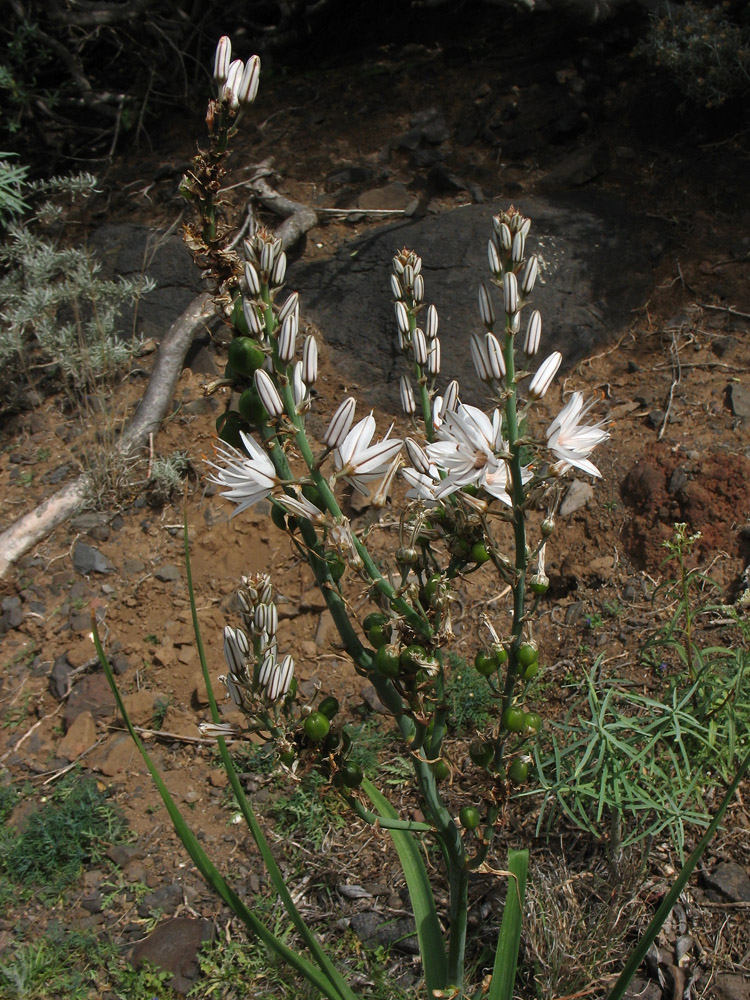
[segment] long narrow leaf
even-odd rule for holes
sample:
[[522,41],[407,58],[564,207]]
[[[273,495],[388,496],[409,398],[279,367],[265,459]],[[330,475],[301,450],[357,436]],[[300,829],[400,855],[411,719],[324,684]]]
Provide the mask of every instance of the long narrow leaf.
[[683,867],[677,879],[663,900],[611,991],[608,1000],[620,1000],[684,888],[696,866],[708,847],[720,824],[721,820],[743,777],[750,767],[750,754],[747,754],[706,832]]
[[[414,835],[407,831],[389,830],[398,854],[407,884],[415,919],[428,996],[432,996],[434,990],[443,990],[447,984],[447,958],[430,882]],[[361,787],[381,816],[396,819],[398,815],[390,803],[369,780],[365,778]]]
[[512,876],[509,881],[490,987],[487,1000],[513,1000],[516,971],[519,951],[525,893],[529,862],[529,850],[510,850],[509,854],[508,867]]
[[[242,786],[224,740],[219,738],[218,745],[221,757],[241,813],[255,841],[274,887],[294,926],[321,970],[328,979],[341,1000],[357,1000],[356,996],[328,957],[315,936],[308,927],[295,905],[284,879]],[[204,680],[208,693],[213,723],[220,720],[207,665],[197,613],[192,577],[187,526],[187,518],[185,518],[185,557],[187,581],[194,631]]]
[[109,663],[101,645],[95,620],[92,619],[92,624],[95,647],[122,718],[150,773],[173,823],[175,830],[196,867],[206,881],[244,923],[262,940],[264,944],[304,977],[326,997],[330,1000],[340,1000],[340,995],[325,976],[309,961],[287,946],[260,921],[229,886],[213,864],[186,823],[141,740],[132,725],[116,684]]

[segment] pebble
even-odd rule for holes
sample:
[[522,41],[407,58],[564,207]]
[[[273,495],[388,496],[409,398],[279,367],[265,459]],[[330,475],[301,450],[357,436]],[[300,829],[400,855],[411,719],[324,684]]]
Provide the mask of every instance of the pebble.
[[[114,572],[114,567],[108,558],[101,553],[98,549],[78,540],[74,547],[73,554],[73,567],[79,574],[86,575],[93,572],[103,574]],[[71,587],[71,597],[74,598]]]

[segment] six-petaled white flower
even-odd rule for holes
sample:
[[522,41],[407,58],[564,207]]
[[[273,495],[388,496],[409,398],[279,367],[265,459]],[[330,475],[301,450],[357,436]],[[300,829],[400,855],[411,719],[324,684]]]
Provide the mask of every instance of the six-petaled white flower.
[[390,438],[391,427],[384,439],[373,445],[371,443],[376,427],[372,412],[367,416],[354,425],[334,452],[334,461],[338,474],[349,482],[361,492],[367,493],[362,484],[385,476],[392,462],[401,450],[402,439]]
[[209,479],[224,489],[222,496],[238,505],[233,516],[254,505],[269,496],[272,490],[279,482],[272,462],[260,445],[249,435],[240,430],[240,436],[248,454],[228,444],[216,445],[216,454],[223,464],[208,463],[217,470]]
[[580,422],[594,404],[594,399],[584,406],[583,392],[574,392],[562,410],[548,428],[546,434],[548,447],[559,461],[555,471],[561,474],[573,466],[592,476],[601,477],[598,468],[589,460],[589,456],[595,447],[610,436],[604,428],[604,421],[581,426]]
[[434,490],[436,500],[447,496],[464,486],[474,484],[509,505],[512,501],[508,492],[509,474],[506,459],[507,445],[502,437],[500,412],[495,408],[491,418],[478,408],[460,403],[455,411],[449,410],[445,412],[443,422],[437,432],[439,440],[427,446],[426,451],[430,461],[446,473],[445,477]]

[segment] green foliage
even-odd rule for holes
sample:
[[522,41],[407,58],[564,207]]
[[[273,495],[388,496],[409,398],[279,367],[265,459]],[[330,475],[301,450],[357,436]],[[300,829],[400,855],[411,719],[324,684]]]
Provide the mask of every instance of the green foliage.
[[747,32],[727,18],[725,5],[711,3],[707,5],[689,0],[682,5],[668,4],[665,12],[652,15],[648,35],[635,51],[670,73],[683,92],[693,101],[708,108],[720,105],[730,98],[745,95],[750,87],[750,45]]
[[446,690],[446,697],[449,708],[448,718],[450,726],[458,733],[466,734],[485,728],[493,713],[499,710],[499,703],[493,694],[486,680],[462,658],[450,653],[448,660],[449,666]]
[[164,503],[170,499],[173,494],[181,490],[184,478],[190,466],[186,451],[178,450],[165,457],[159,457],[155,459],[151,467],[151,473],[148,485],[149,497],[153,502]]
[[[732,778],[750,743],[750,630],[734,608],[706,602],[706,596],[715,586],[700,569],[688,567],[688,557],[699,535],[688,535],[686,525],[676,524],[674,538],[666,543],[668,559],[677,565],[677,577],[658,588],[654,600],[662,600],[670,610],[666,622],[649,637],[642,650],[642,658],[664,681],[664,694],[650,698],[615,680],[601,680],[597,664],[585,677],[583,687],[564,721],[550,724],[548,738],[537,751],[537,763],[545,796],[539,822],[550,822],[558,808],[573,822],[598,836],[610,835],[615,849],[667,830],[681,853],[688,823],[705,826],[710,818],[703,799],[704,788]],[[713,629],[710,642],[704,642],[703,621],[722,623],[724,645],[717,645]]]
[[344,824],[344,819],[337,809],[342,806],[338,795],[330,789],[329,781],[316,771],[310,771],[290,790],[289,794],[280,796],[274,800],[273,811],[277,828],[283,834],[302,838],[307,846],[317,851],[321,846],[330,828],[341,828]]
[[78,877],[84,862],[98,862],[106,848],[125,834],[125,822],[93,780],[73,771],[29,818],[20,832],[6,830],[5,837],[6,842],[0,863],[4,878],[25,892],[35,891],[48,898],[55,896]]
[[[143,278],[107,280],[99,276],[100,267],[92,255],[83,247],[66,247],[60,242],[59,231],[69,208],[59,202],[60,195],[70,200],[91,195],[95,188],[95,178],[89,174],[23,185],[20,190],[37,207],[20,222],[9,225],[4,244],[0,248],[0,309],[4,320],[0,336],[0,362],[5,370],[4,391],[8,394],[17,379],[6,377],[13,374],[35,382],[56,372],[77,396],[92,391],[101,380],[112,376],[132,354],[135,342],[125,343],[115,330],[122,308],[153,288],[153,281]],[[0,219],[3,203],[0,195]]]
[[0,226],[4,226],[28,210],[28,205],[24,200],[22,192],[27,176],[28,168],[22,165],[9,162],[9,158],[16,154],[0,152]]

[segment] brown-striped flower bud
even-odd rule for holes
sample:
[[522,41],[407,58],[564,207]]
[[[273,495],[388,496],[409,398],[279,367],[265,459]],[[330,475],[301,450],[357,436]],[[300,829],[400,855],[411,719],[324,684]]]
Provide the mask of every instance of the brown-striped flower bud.
[[440,340],[436,338],[429,342],[427,364],[427,370],[429,375],[434,377],[440,373],[441,361],[441,349]]
[[470,338],[470,350],[473,363],[478,376],[481,381],[486,382],[490,381],[491,377],[483,343],[479,334],[472,334]]
[[486,327],[490,328],[494,325],[495,319],[494,309],[489,291],[485,285],[480,285],[478,292],[478,300],[480,316],[482,321]]
[[521,283],[521,291],[524,296],[530,295],[533,289],[537,279],[539,268],[538,259],[535,254],[528,260]]
[[317,342],[314,336],[310,334],[305,339],[303,350],[302,365],[302,378],[304,382],[308,387],[313,385],[317,379],[318,369],[318,351]]
[[246,262],[244,266],[244,274],[249,293],[253,296],[257,296],[260,295],[260,282],[258,273],[254,265],[250,262]]
[[221,88],[226,82],[231,61],[231,39],[227,36],[222,36],[218,42],[215,55],[214,70],[213,76]]
[[525,237],[524,232],[520,231],[514,234],[511,251],[511,259],[514,264],[518,264],[523,261],[525,252]]
[[524,345],[524,351],[527,356],[531,357],[536,354],[540,345],[542,328],[542,320],[539,310],[534,310],[529,318]]
[[412,344],[416,363],[423,367],[426,364],[428,355],[427,342],[424,332],[421,328],[416,328],[412,333]]
[[403,412],[407,415],[413,415],[416,411],[416,406],[413,391],[409,380],[407,376],[401,375],[399,381],[400,399]]
[[491,271],[496,277],[501,275],[503,270],[502,264],[495,240],[491,239],[488,242],[488,257],[489,267]]
[[257,95],[259,86],[260,68],[260,57],[254,54],[245,64],[238,88],[237,95],[238,103],[244,107],[253,103]]
[[285,301],[279,312],[278,316],[279,322],[283,323],[287,318],[293,314],[299,315],[299,295],[297,292],[293,292]]
[[287,264],[287,259],[286,255],[282,250],[275,258],[269,281],[273,285],[277,287],[281,286],[284,282]]
[[349,432],[352,424],[356,406],[356,400],[352,397],[347,397],[339,406],[333,416],[323,439],[325,445],[330,448],[336,448],[341,444]]
[[547,357],[538,370],[529,386],[529,395],[535,399],[540,399],[546,394],[560,366],[562,359],[560,352],[554,352]]
[[438,331],[438,311],[434,305],[430,305],[427,311],[427,320],[425,330],[428,340],[433,340],[437,337]]
[[298,329],[296,314],[292,313],[284,319],[278,336],[277,345],[277,351],[279,359],[282,363],[287,364],[293,359],[296,352],[296,340]]
[[282,402],[278,392],[268,373],[262,369],[257,369],[254,374],[254,382],[262,403],[265,409],[272,418],[278,418],[283,414],[284,410]]
[[398,278],[395,274],[391,274],[390,279],[392,295],[398,301],[402,300],[403,296],[403,290],[400,282]]
[[518,285],[516,276],[512,271],[504,275],[503,282],[504,307],[506,314],[511,315],[515,314],[518,310]]
[[409,319],[407,309],[402,301],[398,301],[395,305],[396,318],[399,332],[403,334],[408,334],[409,330]]
[[487,333],[485,337],[485,354],[490,375],[496,380],[502,379],[506,373],[505,360],[501,346],[497,338],[491,333]]

